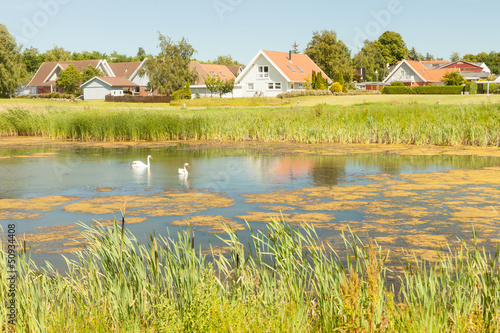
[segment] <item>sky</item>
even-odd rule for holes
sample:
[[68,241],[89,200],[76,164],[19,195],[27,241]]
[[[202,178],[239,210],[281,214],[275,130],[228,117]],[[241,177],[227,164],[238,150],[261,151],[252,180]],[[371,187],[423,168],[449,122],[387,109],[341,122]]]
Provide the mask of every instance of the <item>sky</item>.
[[97,51],[110,54],[114,51],[134,57],[140,47],[153,56],[158,53],[158,32],[177,41],[185,37],[197,52],[193,57],[203,61],[215,59],[219,55],[228,55],[243,64],[248,63],[260,49],[287,52],[295,41],[302,53],[311,40],[314,31],[331,30],[351,49],[351,55],[356,54],[362,46],[363,39],[376,40],[383,32],[388,30],[400,33],[409,48],[413,47],[424,55],[428,52],[436,57],[448,59],[453,52],[461,54],[500,51],[500,39],[498,35],[499,0],[366,0],[346,1],[290,0],[286,1],[270,0],[151,0],[147,1],[65,0],[0,0],[0,21],[24,48],[36,47],[41,53],[51,49],[56,45],[72,52]]

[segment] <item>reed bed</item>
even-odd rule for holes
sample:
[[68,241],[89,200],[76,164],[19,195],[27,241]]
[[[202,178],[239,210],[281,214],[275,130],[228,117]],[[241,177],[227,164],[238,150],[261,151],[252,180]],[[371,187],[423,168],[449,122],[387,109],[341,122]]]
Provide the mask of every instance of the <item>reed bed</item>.
[[26,109],[22,107],[10,107],[0,113],[0,135],[26,135],[83,141],[196,140],[248,140],[314,143],[381,143],[453,146],[457,145],[500,146],[500,104],[450,105],[426,105],[416,104],[365,104],[341,107],[337,106],[318,105],[311,107],[212,108],[214,109],[173,111],[163,110],[126,110],[64,109],[45,107]]
[[[31,332],[336,332],[498,332],[500,328],[500,260],[498,250],[491,255],[474,245],[461,244],[457,249],[441,249],[439,262],[431,264],[417,258],[406,266],[399,292],[387,284],[385,261],[387,257],[376,244],[365,245],[353,234],[344,236],[345,254],[341,256],[328,245],[319,241],[314,229],[306,225],[299,227],[273,220],[267,224],[267,230],[256,232],[250,229],[252,236],[247,246],[241,243],[237,234],[228,229],[222,238],[227,248],[225,254],[213,247],[209,256],[194,248],[190,230],[177,232],[176,237],[151,235],[148,245],[139,244],[133,234],[118,227],[90,227],[82,225],[88,247],[71,260],[67,259],[66,273],[59,273],[48,264],[42,269],[32,261],[29,253],[19,251],[16,266],[18,277],[16,292],[17,317],[15,327],[7,324],[5,306],[0,307],[0,331]],[[8,281],[3,273],[0,277],[0,296],[7,301]],[[0,250],[0,272],[6,272],[6,250]]]

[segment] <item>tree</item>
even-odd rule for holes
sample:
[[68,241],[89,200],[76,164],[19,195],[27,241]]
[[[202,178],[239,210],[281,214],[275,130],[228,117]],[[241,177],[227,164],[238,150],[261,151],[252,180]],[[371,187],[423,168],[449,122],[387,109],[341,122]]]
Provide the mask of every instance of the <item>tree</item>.
[[107,59],[107,55],[103,53],[96,51],[91,52],[87,51],[84,51],[80,53],[76,52],[73,52],[72,56],[72,60],[76,61],[83,60],[94,60]]
[[143,67],[138,73],[140,76],[147,75],[149,79],[148,89],[157,90],[161,94],[170,94],[175,91],[181,89],[186,81],[194,82],[197,77],[197,73],[191,70],[189,66],[191,58],[196,51],[194,49],[184,37],[179,42],[175,43],[170,38],[165,36],[158,32],[159,36],[159,42],[160,54],[156,57],[147,58]]
[[79,71],[73,65],[69,65],[68,68],[60,72],[60,76],[56,80],[56,85],[64,89],[69,93],[76,94],[81,82],[82,77]]
[[455,62],[460,60],[461,58],[460,59],[460,54],[457,52],[453,52],[450,57],[450,62]]
[[96,68],[91,65],[90,65],[82,71],[80,85],[86,82],[94,77],[99,76],[105,76],[105,75],[100,69]]
[[11,97],[15,94],[16,89],[20,87],[23,81],[27,77],[26,67],[22,60],[21,47],[18,47],[14,38],[8,31],[5,25],[0,24],[0,96],[7,96]]
[[59,47],[55,45],[52,50],[48,50],[44,55],[46,63],[47,62],[68,61],[72,60],[72,56],[70,52],[65,50],[61,47]]
[[221,65],[230,66],[244,66],[237,61],[233,59],[232,59],[231,55],[221,55],[212,61],[206,62],[209,63]]
[[424,59],[423,55],[417,52],[415,48],[416,47],[412,47],[408,52],[407,58],[406,59],[414,61],[420,61],[424,60]]
[[365,68],[365,72],[366,80],[370,82],[376,81],[376,71],[383,74],[386,64],[385,60],[376,43],[365,40],[363,48],[354,56],[353,61],[354,66],[360,68]]
[[337,39],[337,34],[333,31],[324,30],[320,32],[313,32],[313,38],[308,44],[305,53],[307,55],[319,66],[328,77],[333,78],[337,72],[341,71],[347,80],[351,82],[352,76],[352,71],[353,69],[350,57],[350,52],[346,45],[342,41]]
[[398,33],[391,31],[385,31],[379,38],[376,43],[386,63],[392,64],[396,64],[397,62],[406,58],[408,54],[408,50],[402,36]]
[[330,90],[332,93],[341,92],[343,91],[343,86],[338,82],[333,82],[330,88]]
[[138,50],[136,58],[137,60],[142,62],[143,60],[147,57],[146,54],[145,50],[141,47],[139,47]]
[[428,61],[432,60],[436,60],[435,59],[434,55],[433,55],[428,52],[427,52],[424,58],[424,60]]
[[220,80],[221,79],[217,80],[219,78],[213,77],[211,77],[207,75],[208,76],[204,78],[205,84],[207,88],[211,93],[211,98],[213,93],[217,93],[219,88]]
[[467,82],[460,74],[459,71],[452,71],[445,74],[443,79],[441,80],[448,86],[457,86],[468,83]]
[[133,58],[128,56],[124,54],[120,54],[116,51],[113,51],[113,52],[110,57],[110,61],[111,63],[130,62],[134,60]]
[[41,65],[44,61],[44,55],[40,54],[38,50],[38,49],[32,47],[24,50],[22,59],[28,73],[33,74],[39,69]]
[[234,89],[235,81],[236,80],[232,79],[224,82],[220,85],[220,90],[219,92],[221,99],[224,94],[232,93]]
[[292,53],[297,54],[299,53],[299,49],[298,51],[299,43],[298,45],[295,41],[293,42],[295,43],[291,44],[292,48]]

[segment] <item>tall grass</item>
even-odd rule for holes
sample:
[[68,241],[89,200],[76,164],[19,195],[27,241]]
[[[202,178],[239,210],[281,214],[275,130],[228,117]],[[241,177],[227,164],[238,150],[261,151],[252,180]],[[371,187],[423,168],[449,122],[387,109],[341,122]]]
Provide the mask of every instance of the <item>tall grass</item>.
[[[17,263],[18,280],[16,293],[17,318],[15,327],[9,327],[6,321],[6,307],[0,307],[0,331],[36,332],[328,332],[498,332],[500,328],[500,260],[498,250],[490,255],[473,244],[472,248],[464,243],[456,249],[440,250],[440,261],[434,265],[416,258],[407,268],[401,280],[401,291],[396,293],[386,283],[385,256],[380,248],[373,244],[366,246],[354,235],[344,236],[346,255],[342,258],[327,244],[320,242],[313,228],[305,225],[300,229],[281,221],[271,221],[264,232],[252,232],[251,241],[246,246],[239,241],[237,234],[228,229],[223,239],[229,251],[224,255],[212,247],[210,259],[192,247],[190,232],[179,231],[176,237],[151,235],[148,245],[139,244],[133,234],[121,230],[116,224],[112,227],[84,227],[88,247],[67,263],[66,273],[61,274],[49,266],[41,270],[30,258],[29,253],[19,252]],[[6,251],[0,250],[0,293],[3,300],[7,300]]]
[[64,110],[52,108],[26,109],[19,107],[12,107],[0,113],[0,135],[32,135],[63,139],[90,141],[139,140],[250,140],[316,143],[330,142],[339,143],[384,143],[407,144],[460,145],[495,146],[500,145],[500,104],[452,105],[392,104],[367,104],[345,107],[318,105],[314,107],[218,108],[213,109],[172,111],[160,110],[89,110],[70,109]]

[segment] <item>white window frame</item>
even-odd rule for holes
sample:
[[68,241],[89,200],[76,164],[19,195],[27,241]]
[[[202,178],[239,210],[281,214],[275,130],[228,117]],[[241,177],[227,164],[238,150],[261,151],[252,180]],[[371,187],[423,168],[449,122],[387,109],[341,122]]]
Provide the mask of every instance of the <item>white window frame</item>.
[[282,82],[269,82],[268,81],[267,90],[281,90],[282,88]]
[[[267,65],[258,65],[257,68],[257,78],[260,79],[264,79],[269,78],[269,66]],[[266,68],[267,70],[267,71],[265,70]]]
[[[282,89],[282,85],[281,82],[275,82],[274,85],[274,89],[276,90],[280,90]],[[279,88],[278,86],[279,84]]]
[[[247,91],[253,91],[255,90],[255,86],[254,82],[247,82]],[[250,85],[252,85],[252,88],[250,88]]]

